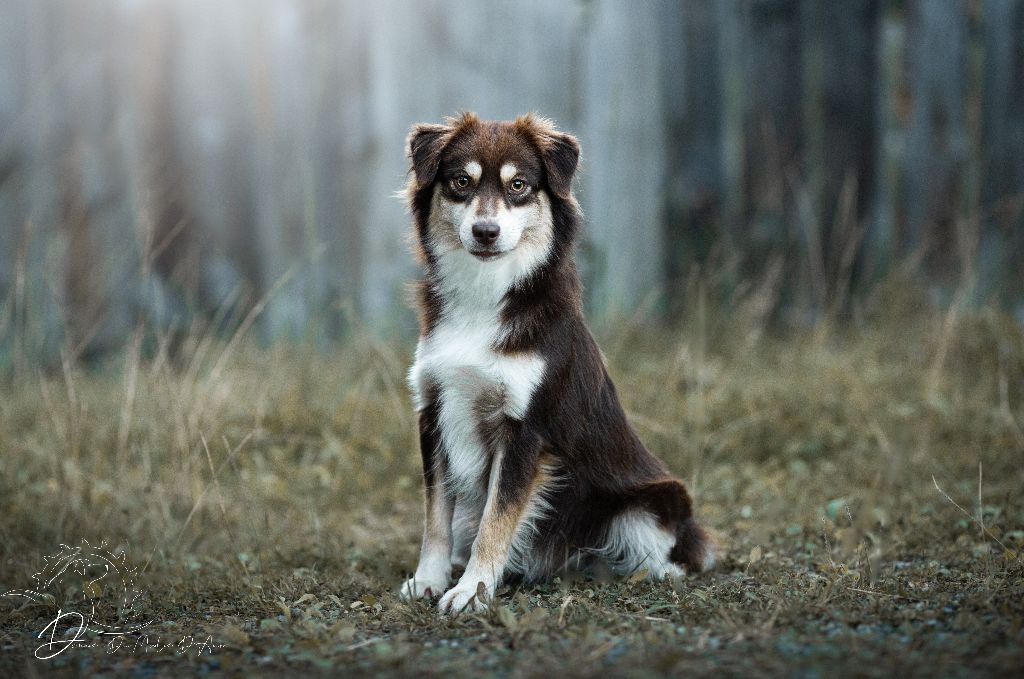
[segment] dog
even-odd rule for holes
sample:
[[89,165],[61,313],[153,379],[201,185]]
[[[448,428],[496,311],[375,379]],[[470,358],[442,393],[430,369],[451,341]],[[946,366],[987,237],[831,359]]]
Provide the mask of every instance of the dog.
[[[571,187],[581,151],[577,139],[531,113],[510,121],[485,121],[469,112],[440,124],[416,124],[408,137],[407,152],[411,165],[406,195],[414,223],[414,239],[425,274],[416,291],[421,333],[408,379],[419,418],[419,438],[425,487],[425,522],[419,562],[413,577],[399,586],[402,600],[439,597],[440,615],[485,609],[503,578],[517,576],[527,582],[542,581],[561,571],[586,569],[599,559],[621,575],[644,571],[650,579],[672,578],[712,567],[715,553],[707,532],[695,521],[689,492],[641,442],[627,420],[597,344],[585,323],[573,248],[583,219]],[[461,579],[451,588],[452,565],[465,567]]]

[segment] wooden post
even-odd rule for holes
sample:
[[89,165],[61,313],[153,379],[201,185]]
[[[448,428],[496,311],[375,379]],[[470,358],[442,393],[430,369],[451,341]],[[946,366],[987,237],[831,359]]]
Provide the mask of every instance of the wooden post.
[[652,44],[659,32],[657,3],[628,4],[597,0],[591,9],[593,15],[586,38],[583,92],[585,97],[581,133],[585,143],[582,185],[587,217],[589,290],[591,307],[600,316],[609,317],[635,313],[641,304],[659,291],[664,279],[663,201],[662,180],[665,157],[665,141],[660,98],[660,53]]
[[983,54],[983,78],[981,89],[980,208],[985,223],[979,253],[980,292],[985,298],[999,297],[1016,311],[1019,319],[1024,322],[1024,224],[1024,2],[1020,0],[987,0],[982,4],[980,38]]
[[908,5],[907,26],[907,65],[910,113],[908,123],[903,181],[906,218],[904,247],[906,252],[917,250],[925,254],[926,275],[949,286],[958,283],[961,262],[954,245],[958,240],[957,230],[965,188],[964,180],[968,157],[967,103],[968,97],[968,18],[962,3],[915,0]]
[[[670,4],[662,21],[663,69],[662,104],[666,130],[664,193],[666,203],[664,220],[665,236],[666,310],[671,318],[679,317],[691,301],[685,298],[687,280],[696,267],[703,267],[726,235],[722,213],[726,190],[723,184],[723,89],[720,28],[713,0],[697,0],[683,4]],[[719,267],[723,262],[720,256],[714,265]]]

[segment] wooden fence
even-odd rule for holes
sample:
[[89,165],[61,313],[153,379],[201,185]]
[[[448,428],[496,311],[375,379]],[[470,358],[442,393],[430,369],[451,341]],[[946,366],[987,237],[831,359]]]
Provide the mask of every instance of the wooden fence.
[[415,274],[407,243],[408,219],[394,193],[405,181],[404,137],[411,124],[468,109],[494,119],[537,110],[579,136],[585,152],[577,188],[588,219],[581,255],[591,310],[609,316],[632,312],[656,291],[655,310],[678,314],[696,271],[728,288],[777,284],[781,305],[822,311],[848,300],[851,287],[876,278],[895,262],[919,256],[922,276],[942,291],[970,276],[976,298],[1020,305],[1024,278],[1024,4],[1023,0],[692,0],[478,3],[429,1],[239,0],[0,0],[0,364],[17,352],[97,354],[122,344],[142,319],[156,327],[184,327],[200,318],[235,326],[259,299],[264,301],[257,328],[264,338],[343,336],[348,319],[360,319],[382,334],[415,332],[401,289]]

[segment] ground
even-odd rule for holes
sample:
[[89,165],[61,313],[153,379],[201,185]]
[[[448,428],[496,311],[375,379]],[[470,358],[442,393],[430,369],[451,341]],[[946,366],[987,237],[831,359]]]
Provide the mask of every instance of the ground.
[[[993,310],[924,312],[911,308],[769,334],[725,319],[667,329],[627,323],[599,333],[621,397],[642,438],[693,489],[700,517],[717,537],[721,557],[715,570],[670,584],[578,574],[540,586],[506,586],[488,613],[440,620],[429,603],[401,604],[396,587],[415,566],[422,520],[414,417],[402,379],[412,346],[369,339],[356,330],[342,348],[324,352],[299,343],[262,348],[195,335],[170,358],[143,339],[102,367],[16,367],[0,390],[0,591],[28,588],[61,544],[125,555],[119,569],[137,569],[135,609],[116,612],[122,590],[113,577],[95,583],[67,576],[35,599],[9,596],[0,600],[0,667],[15,675],[52,674],[272,676],[286,674],[565,676],[761,675],[955,676],[1018,675],[1024,664],[1024,335],[1019,327]],[[56,612],[80,609],[84,595],[122,624],[149,623],[144,629],[104,645],[90,634],[46,661],[33,657]],[[76,639],[66,617],[56,623],[56,640]]]

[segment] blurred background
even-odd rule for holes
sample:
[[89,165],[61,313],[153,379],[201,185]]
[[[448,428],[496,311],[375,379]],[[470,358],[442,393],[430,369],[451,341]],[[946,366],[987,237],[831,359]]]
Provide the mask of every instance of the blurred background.
[[402,289],[417,274],[408,243],[409,219],[395,193],[405,182],[404,138],[411,124],[470,109],[489,119],[537,110],[580,138],[585,152],[576,188],[588,220],[580,253],[589,309],[599,323],[628,316],[669,323],[711,303],[769,324],[810,326],[824,319],[857,319],[866,296],[895,271],[933,304],[995,305],[1024,319],[1024,0],[711,0],[630,2],[521,0],[507,3],[297,0],[0,0],[0,367],[100,358],[123,346],[143,327],[173,341],[201,325],[230,336],[242,328],[265,342],[289,337],[328,347],[358,326],[383,337],[412,338],[417,330]]

